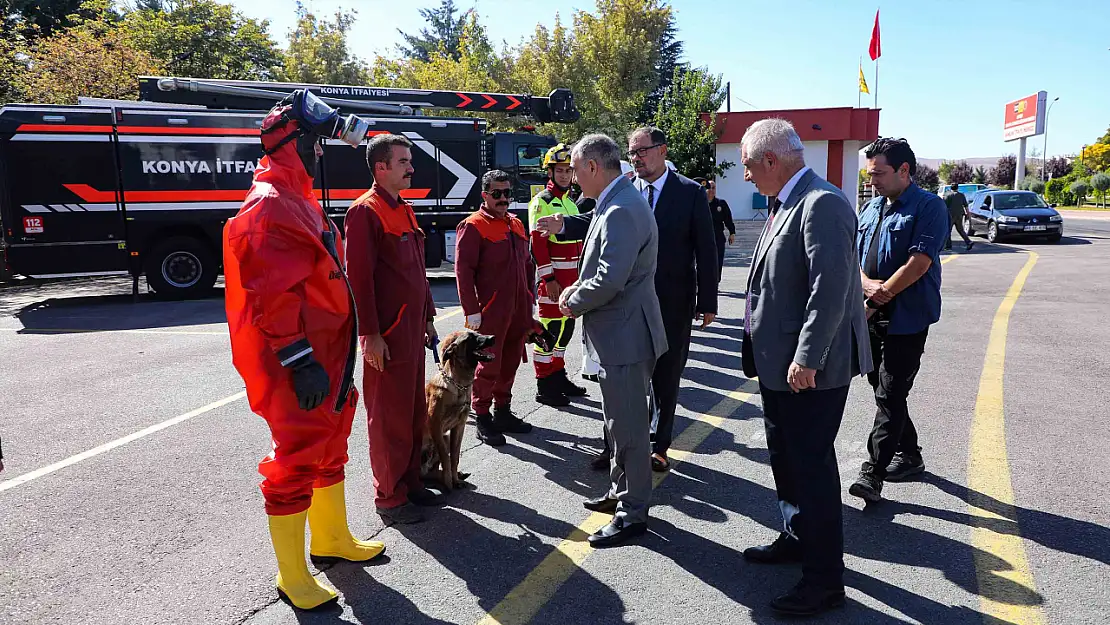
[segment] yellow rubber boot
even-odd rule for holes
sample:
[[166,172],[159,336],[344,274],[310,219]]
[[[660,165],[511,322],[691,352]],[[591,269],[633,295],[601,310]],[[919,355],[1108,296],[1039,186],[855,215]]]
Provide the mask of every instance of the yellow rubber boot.
[[311,530],[310,554],[315,557],[336,558],[359,562],[369,560],[381,554],[386,547],[382,542],[356,540],[348,528],[343,481],[328,487],[314,490],[311,506],[308,512],[308,520]]
[[338,598],[338,592],[315,579],[309,572],[304,554],[306,511],[291,515],[269,516],[269,526],[271,537],[278,563],[279,572],[275,579],[277,588],[296,608],[313,609]]

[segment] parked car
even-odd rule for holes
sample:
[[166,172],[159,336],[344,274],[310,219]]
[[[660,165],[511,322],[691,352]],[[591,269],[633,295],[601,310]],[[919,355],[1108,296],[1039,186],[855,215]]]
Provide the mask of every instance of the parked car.
[[[988,189],[988,185],[977,183],[966,183],[957,185],[957,191],[963,194],[970,205],[975,193]],[[950,183],[941,184],[939,196],[945,197],[951,192]]]
[[1053,243],[1060,242],[1063,232],[1063,218],[1055,209],[1055,205],[1048,205],[1039,194],[1029,191],[986,190],[977,192],[973,197],[969,207],[970,220],[965,217],[964,225],[967,234],[984,233],[989,242],[996,242],[1013,237],[1042,237]]

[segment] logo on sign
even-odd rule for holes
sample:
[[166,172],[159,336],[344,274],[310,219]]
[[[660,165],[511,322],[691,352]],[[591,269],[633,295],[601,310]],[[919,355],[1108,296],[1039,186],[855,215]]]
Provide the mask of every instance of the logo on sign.
[[1027,103],[1024,99],[1015,103],[1014,104],[1014,113],[1019,116],[1019,117],[1023,115],[1027,107]]
[[23,220],[24,230],[26,234],[40,234],[44,233],[43,217],[24,217]]

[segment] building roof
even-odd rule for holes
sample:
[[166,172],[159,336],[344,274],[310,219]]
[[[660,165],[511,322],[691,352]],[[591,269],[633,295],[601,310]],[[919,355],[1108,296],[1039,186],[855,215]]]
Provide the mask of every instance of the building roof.
[[849,140],[871,142],[878,138],[879,109],[860,109],[849,107],[828,108],[746,111],[741,112],[717,113],[716,124],[719,137],[716,143],[740,143],[744,133],[756,121],[769,118],[780,118],[792,122],[802,141],[844,141]]

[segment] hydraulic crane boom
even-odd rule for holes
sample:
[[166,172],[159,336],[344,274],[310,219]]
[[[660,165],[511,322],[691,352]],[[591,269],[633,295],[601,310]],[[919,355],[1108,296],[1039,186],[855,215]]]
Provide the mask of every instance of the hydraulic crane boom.
[[155,102],[201,105],[211,108],[265,110],[296,89],[307,89],[331,105],[344,110],[393,115],[418,115],[422,109],[440,109],[479,112],[493,112],[523,115],[541,122],[574,123],[580,116],[569,89],[554,89],[548,97],[513,94],[401,89],[343,85],[329,85],[269,82],[231,81],[183,78],[140,77],[140,100]]

